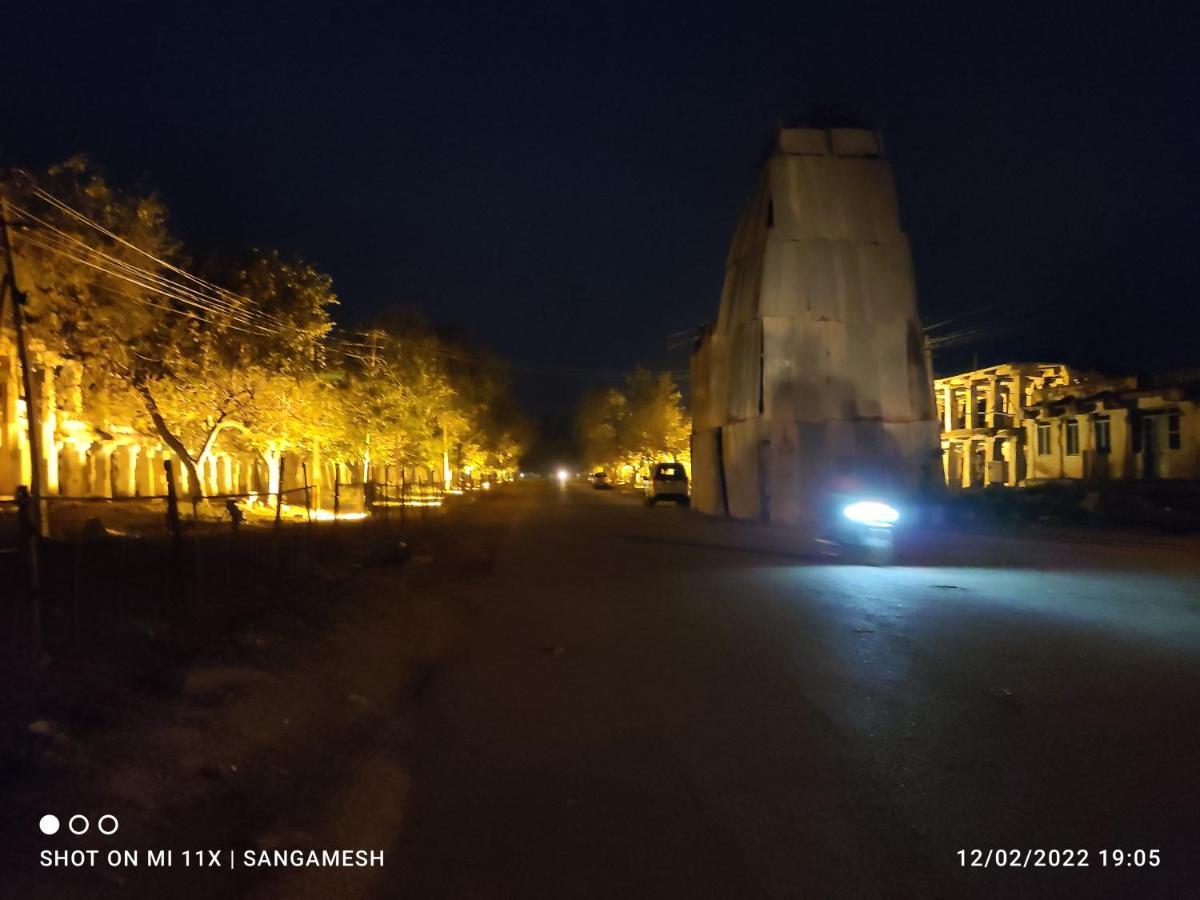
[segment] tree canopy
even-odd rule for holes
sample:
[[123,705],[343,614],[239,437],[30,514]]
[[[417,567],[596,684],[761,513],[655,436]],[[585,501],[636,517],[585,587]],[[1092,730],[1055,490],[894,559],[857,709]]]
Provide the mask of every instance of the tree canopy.
[[639,367],[627,375],[621,386],[587,393],[581,400],[576,417],[576,435],[589,467],[618,473],[624,466],[641,473],[656,461],[689,462],[691,421],[684,409],[679,389],[668,373],[654,373]]
[[5,179],[2,193],[11,207],[19,274],[29,295],[27,311],[31,337],[56,355],[82,363],[85,374],[83,414],[98,436],[110,433],[116,424],[158,437],[183,464],[194,496],[201,490],[198,470],[227,431],[269,460],[288,450],[321,449],[349,463],[417,465],[434,471],[513,467],[528,440],[528,426],[509,398],[507,372],[500,361],[442,337],[417,317],[393,314],[360,336],[337,331],[331,312],[338,302],[331,278],[306,260],[274,250],[251,249],[234,258],[207,257],[197,276],[182,243],[170,233],[166,206],[156,195],[121,192],[84,158],[78,156],[33,177],[20,172]]

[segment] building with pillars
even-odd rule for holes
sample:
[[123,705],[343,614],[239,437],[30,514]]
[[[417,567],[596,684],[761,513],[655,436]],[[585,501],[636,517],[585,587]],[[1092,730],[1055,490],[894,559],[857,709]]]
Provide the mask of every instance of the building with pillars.
[[[87,395],[83,368],[78,362],[58,356],[33,341],[30,347],[31,376],[41,449],[39,462],[42,494],[48,497],[111,498],[163,497],[167,491],[164,462],[171,461],[180,497],[189,494],[189,473],[157,436],[139,431],[129,422],[97,422],[86,413]],[[284,491],[303,487],[302,465],[306,466],[315,505],[331,506],[335,478],[345,485],[381,476],[363,463],[351,465],[323,457],[316,446],[302,451],[269,450],[260,453],[242,445],[235,435],[223,436],[198,469],[204,495],[243,494],[269,499],[279,488],[281,465]],[[19,486],[31,484],[32,464],[28,435],[27,405],[16,349],[9,335],[0,331],[0,497],[13,497]],[[434,480],[431,473],[414,468],[406,474],[411,482]]]
[[1061,363],[1010,363],[936,379],[934,385],[942,429],[943,464],[948,487],[965,489],[992,486],[1015,486],[1062,480],[1111,481],[1137,479],[1200,479],[1200,372],[1146,377],[1109,377],[1070,369]]
[[947,485],[954,489],[997,485],[1017,486],[1025,481],[1028,468],[1026,420],[1029,408],[1040,391],[1053,386],[1070,384],[1073,376],[1067,366],[1060,363],[1009,363],[935,379],[934,390],[942,432],[943,466]]
[[[187,495],[188,474],[156,436],[139,433],[131,424],[115,422],[94,423],[85,413],[84,369],[78,362],[63,358],[32,342],[30,348],[31,372],[41,451],[39,463],[42,491],[47,497],[120,498],[163,496],[166,492],[165,461],[173,461],[179,495]],[[19,485],[30,485],[33,464],[28,439],[28,402],[24,394],[17,353],[8,336],[0,336],[0,496],[12,496]],[[212,454],[200,471],[205,494],[264,491],[267,478],[260,468],[269,468],[254,454],[223,451]]]
[[1136,378],[1104,378],[1047,387],[1035,394],[1024,421],[1028,460],[1026,483],[1080,478],[1092,482],[1128,480],[1200,480],[1200,371]]

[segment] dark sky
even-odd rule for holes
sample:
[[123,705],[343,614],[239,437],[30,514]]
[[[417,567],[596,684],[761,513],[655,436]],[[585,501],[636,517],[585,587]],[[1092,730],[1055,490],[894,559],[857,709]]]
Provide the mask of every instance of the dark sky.
[[903,222],[913,241],[921,309],[927,322],[985,306],[984,324],[999,324],[1014,311],[1055,318],[948,352],[938,367],[1015,358],[1057,358],[1119,370],[1200,364],[1200,175],[1200,44],[1190,4],[1043,2],[1034,4],[803,2],[662,5],[558,2],[538,8],[525,4],[295,2],[270,9],[259,3],[64,4],[47,0],[10,7],[3,24],[6,80],[0,92],[4,161],[40,166],[83,149],[122,184],[159,188],[189,243],[273,246],[302,252],[332,274],[344,304],[338,319],[353,323],[391,300],[421,306],[438,322],[459,323],[502,354],[546,369],[519,379],[520,394],[535,413],[562,413],[586,382],[558,368],[687,367],[687,348],[668,353],[666,336],[715,317],[727,241],[757,160],[776,121],[817,103],[853,110],[882,129],[898,178]]

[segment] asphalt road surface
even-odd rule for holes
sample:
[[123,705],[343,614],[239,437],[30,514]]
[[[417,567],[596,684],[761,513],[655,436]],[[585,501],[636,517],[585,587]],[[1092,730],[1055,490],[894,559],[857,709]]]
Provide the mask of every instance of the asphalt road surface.
[[[709,518],[667,505],[647,510],[632,496],[543,483],[518,486],[492,501],[490,514],[515,520],[486,580],[464,643],[438,670],[422,698],[406,828],[388,866],[398,896],[480,897],[1195,896],[1200,850],[1200,561],[1188,545],[1098,538],[1095,544],[1036,535],[1005,539],[940,532],[912,535],[897,566],[879,569],[821,561],[795,533]],[[1051,851],[1059,867],[1002,868],[962,866],[974,851]],[[1113,851],[1158,851],[1158,867],[1115,868]]]

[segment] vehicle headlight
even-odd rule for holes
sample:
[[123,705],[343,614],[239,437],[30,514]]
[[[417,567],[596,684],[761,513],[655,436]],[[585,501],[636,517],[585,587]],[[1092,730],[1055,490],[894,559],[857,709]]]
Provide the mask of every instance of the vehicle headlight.
[[876,501],[860,501],[848,505],[842,510],[845,517],[853,521],[868,525],[883,526],[889,526],[896,522],[900,515],[898,510],[888,504]]

